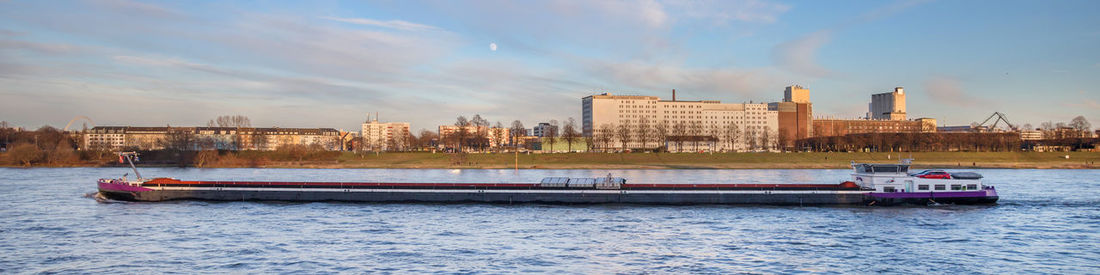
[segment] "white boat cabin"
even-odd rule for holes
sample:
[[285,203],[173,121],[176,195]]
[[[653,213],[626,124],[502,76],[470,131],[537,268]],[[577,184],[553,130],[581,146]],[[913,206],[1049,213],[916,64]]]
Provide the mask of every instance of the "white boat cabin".
[[947,173],[951,176],[940,176],[933,178],[922,177],[919,173],[911,174],[909,170],[910,166],[908,159],[899,164],[881,164],[851,163],[854,170],[852,181],[863,188],[872,189],[876,192],[884,192],[888,193],[899,192],[954,192],[983,190],[984,187],[981,180],[982,176],[972,172],[965,172]]

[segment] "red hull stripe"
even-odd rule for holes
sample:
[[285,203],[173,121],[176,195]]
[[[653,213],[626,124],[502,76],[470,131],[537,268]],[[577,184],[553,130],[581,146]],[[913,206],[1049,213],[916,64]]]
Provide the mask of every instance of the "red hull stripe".
[[[145,182],[144,185],[168,185],[175,186],[198,185],[211,185],[264,186],[272,185],[285,186],[289,185],[306,186],[368,186],[391,187],[511,187],[524,188],[539,187],[539,183],[397,183],[375,182],[269,182],[247,181],[182,181],[171,179],[159,178]],[[827,188],[850,187],[843,184],[622,184],[623,188],[682,188],[686,189],[725,188]]]

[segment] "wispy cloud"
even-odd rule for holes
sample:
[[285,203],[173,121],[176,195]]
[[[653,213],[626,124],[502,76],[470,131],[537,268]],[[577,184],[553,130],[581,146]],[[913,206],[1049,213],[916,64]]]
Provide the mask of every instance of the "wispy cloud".
[[153,4],[139,2],[127,0],[87,0],[90,2],[100,6],[112,9],[128,14],[134,14],[134,13],[151,16],[166,17],[182,17],[184,14],[172,9]]
[[927,95],[930,97],[932,102],[946,104],[958,107],[971,107],[981,103],[989,103],[981,101],[976,97],[971,95],[964,90],[963,86],[957,78],[948,76],[932,76],[924,82],[924,86],[927,91]]
[[0,50],[32,51],[42,53],[56,54],[73,53],[82,50],[82,48],[74,45],[59,43],[47,43],[9,39],[0,39]]
[[790,5],[770,1],[760,0],[691,1],[683,0],[677,0],[675,1],[666,1],[665,4],[672,13],[681,14],[686,17],[707,20],[719,25],[728,23],[732,21],[742,22],[763,23],[773,23],[777,21],[780,16],[790,10]]
[[897,2],[868,11],[857,17],[840,22],[834,25],[777,45],[772,52],[772,60],[780,67],[790,71],[813,77],[824,77],[834,74],[829,70],[817,62],[817,52],[831,41],[836,34],[854,26],[871,22],[905,10],[930,1],[927,0],[906,0]]
[[1075,102],[1063,103],[1064,106],[1071,107],[1080,108],[1088,110],[1100,110],[1100,101],[1095,100],[1091,99],[1080,99]]
[[347,23],[380,27],[402,30],[409,31],[424,31],[441,30],[440,28],[433,26],[415,23],[399,20],[390,20],[384,21],[365,18],[352,18],[330,17],[320,17],[323,19]]
[[787,70],[809,76],[816,77],[826,77],[833,73],[821,65],[817,61],[818,50],[831,41],[834,32],[830,30],[822,30],[803,37],[780,44],[773,49],[772,58],[776,65]]

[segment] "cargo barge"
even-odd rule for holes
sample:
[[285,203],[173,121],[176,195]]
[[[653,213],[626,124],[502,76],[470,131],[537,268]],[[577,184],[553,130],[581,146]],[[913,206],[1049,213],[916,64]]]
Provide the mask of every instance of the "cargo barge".
[[[853,180],[832,184],[735,184],[627,183],[627,179],[616,177],[574,178],[556,177],[545,178],[536,183],[424,183],[402,182],[278,182],[256,181],[186,181],[168,178],[143,179],[134,167],[137,180],[117,179],[99,179],[98,184],[99,193],[109,199],[131,201],[205,200],[226,201],[258,200],[281,201],[406,202],[458,203],[462,202],[485,203],[544,203],[577,204],[619,203],[634,204],[750,204],[773,205],[882,205],[939,203],[946,204],[985,204],[997,202],[998,197],[994,187],[983,185],[980,175],[960,172],[956,178],[928,178],[908,174],[909,164],[853,164]],[[130,155],[122,155],[129,161]]]

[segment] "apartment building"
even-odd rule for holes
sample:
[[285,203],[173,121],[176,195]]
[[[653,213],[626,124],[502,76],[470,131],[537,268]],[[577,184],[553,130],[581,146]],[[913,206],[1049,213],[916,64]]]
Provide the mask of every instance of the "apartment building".
[[[717,141],[707,143],[706,149],[695,146],[685,149],[705,151],[732,151],[772,149],[777,138],[778,124],[778,112],[769,108],[768,104],[760,103],[724,103],[712,100],[686,101],[675,100],[675,90],[672,100],[663,100],[656,96],[616,95],[606,93],[584,97],[582,101],[582,131],[585,136],[593,137],[597,146],[603,149],[653,149],[667,145],[666,140],[708,140],[710,139],[692,137],[709,137]],[[665,132],[667,136],[665,140],[656,140],[650,133]],[[672,151],[683,151],[682,146],[666,148]],[[767,137],[766,141],[758,141],[763,137]],[[611,142],[599,142],[600,138]]]
[[84,133],[82,148],[94,148],[114,150],[128,149],[145,150],[159,150],[171,147],[187,150],[217,149],[222,150],[274,150],[283,145],[318,145],[327,150],[338,150],[342,149],[340,132],[331,128],[282,128],[276,127],[266,128],[208,127],[146,127],[124,126],[97,126]]
[[377,118],[364,122],[360,133],[362,149],[372,151],[386,151],[403,150],[407,149],[410,138],[410,124],[407,122],[389,122],[387,123],[379,122]]

